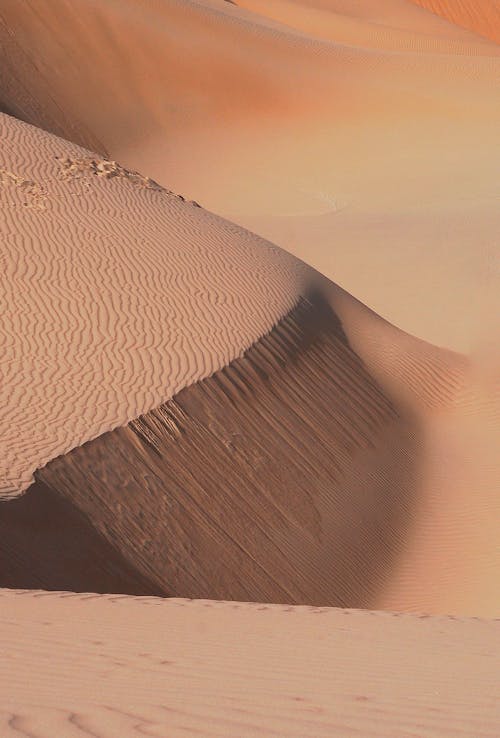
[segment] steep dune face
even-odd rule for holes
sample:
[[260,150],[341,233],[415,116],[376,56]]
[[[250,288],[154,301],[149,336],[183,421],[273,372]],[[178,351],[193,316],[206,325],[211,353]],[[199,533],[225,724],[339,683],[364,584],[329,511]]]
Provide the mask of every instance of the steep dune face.
[[412,0],[417,4],[462,27],[500,43],[500,6],[496,0]]
[[500,638],[500,624],[491,621],[424,617],[360,611],[254,605],[237,603],[101,596],[3,590],[0,594],[0,688],[2,692],[0,731],[5,738],[91,735],[99,738],[200,735],[277,736],[299,738],[304,736],[369,735],[374,738],[400,738],[403,729],[408,735],[449,738],[461,735],[494,738],[498,735],[497,684],[497,654]]
[[[270,602],[376,606],[412,525],[419,460],[419,436],[414,424],[400,415],[352,350],[333,311],[317,297],[300,303],[270,334],[253,345],[244,356],[210,378],[177,394],[172,401],[132,422],[127,428],[111,432],[46,465],[35,477],[62,499],[68,500],[137,571],[143,581],[151,581],[163,595],[239,599]],[[13,517],[6,526],[4,544],[18,527]],[[43,587],[54,587],[56,580],[45,567]],[[34,501],[38,493],[36,483],[28,493]],[[38,550],[39,568],[44,558]]]
[[0,688],[0,735],[8,737],[183,735],[369,736],[498,736],[496,644],[500,611],[500,351],[497,343],[500,300],[497,120],[500,10],[492,0],[26,0],[3,0],[0,9]]
[[[4,56],[0,81],[1,99],[7,110],[45,127],[50,121],[37,112],[58,108],[57,132],[88,147],[90,135],[97,143],[92,147],[258,232],[307,261],[400,327],[437,344],[468,352],[476,342],[477,313],[471,318],[470,295],[494,292],[491,253],[499,226],[496,204],[496,99],[493,91],[499,62],[497,46],[444,20],[410,2],[355,3],[331,2],[263,4],[249,0],[244,8],[219,0],[194,3],[179,0],[77,3],[61,0],[23,4],[23,14],[12,0],[0,9]],[[409,232],[413,242],[403,261],[393,255]],[[462,289],[450,289],[441,275],[451,273]],[[384,282],[360,276],[373,269],[386,275]],[[419,298],[429,310],[413,308]],[[407,309],[404,295],[410,295],[412,307]],[[479,233],[479,248],[470,231]],[[379,248],[390,241],[392,249]]]

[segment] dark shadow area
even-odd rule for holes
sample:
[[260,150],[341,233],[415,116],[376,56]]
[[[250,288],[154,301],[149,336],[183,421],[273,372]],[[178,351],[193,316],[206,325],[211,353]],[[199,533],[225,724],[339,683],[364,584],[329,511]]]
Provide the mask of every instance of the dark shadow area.
[[145,581],[129,563],[98,533],[86,517],[68,501],[60,497],[41,482],[36,482],[25,495],[7,503],[0,504],[0,587],[107,593],[119,593],[126,592],[137,595],[156,595],[161,593],[158,588]]
[[[174,399],[129,424],[57,458],[36,474],[38,480],[25,499],[0,507],[0,514],[32,505],[26,522],[18,512],[17,522],[3,518],[2,528],[14,543],[3,545],[5,564],[2,584],[15,587],[36,586],[132,593],[146,592],[170,596],[374,608],[412,525],[419,444],[415,428],[388,399],[351,348],[337,316],[318,293],[305,300],[242,357],[214,375],[180,392]],[[53,570],[52,579],[36,574]]]

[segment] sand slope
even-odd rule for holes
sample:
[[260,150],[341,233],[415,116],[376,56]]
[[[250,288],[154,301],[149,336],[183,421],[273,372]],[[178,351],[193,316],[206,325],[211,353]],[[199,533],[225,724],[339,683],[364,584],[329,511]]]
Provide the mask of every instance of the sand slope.
[[[499,735],[498,683],[499,620],[479,619],[500,615],[500,456],[500,392],[497,152],[499,17],[495,0],[237,0],[5,0],[0,9],[0,693],[0,735],[8,737],[190,735],[493,737]],[[250,230],[278,242],[303,262]]]
[[[64,548],[53,564],[60,537],[54,537],[49,525],[56,517],[71,538],[91,529],[129,565],[114,591],[137,593],[137,580],[143,580],[143,591],[172,596],[205,597],[287,603],[375,607],[380,601],[413,524],[419,493],[417,480],[420,437],[414,423],[401,415],[352,350],[334,312],[317,298],[303,301],[264,338],[255,343],[242,358],[120,430],[113,431],[57,459],[35,474],[37,481],[23,498],[4,507],[0,521],[0,548],[6,561],[23,562],[2,585],[28,580],[51,590],[71,583],[72,589],[105,589],[109,560],[98,548],[79,564]],[[55,503],[63,500],[83,518],[80,524]],[[39,523],[36,535],[27,535],[29,521],[38,514]],[[462,581],[461,590],[467,593],[472,583]],[[405,603],[404,594],[397,603],[401,609]],[[135,569],[135,578],[130,581],[130,568]]]
[[15,494],[28,486],[34,471],[50,459],[161,404],[180,389],[224,366],[264,333],[297,302],[301,286],[305,285],[306,267],[283,252],[162,189],[155,182],[7,116],[1,114],[0,191],[3,278],[1,347],[4,369],[0,402],[2,417],[0,496]]
[[496,0],[413,0],[419,5],[430,10],[457,25],[473,31],[495,41],[500,43],[500,6]]
[[[498,46],[406,0],[367,2],[245,2],[245,8],[219,0],[177,0],[86,3],[45,0],[20,5],[10,0],[0,10],[0,30],[3,52],[0,82],[0,100],[6,110],[99,151],[245,226],[299,255],[396,325],[431,342],[467,352],[484,342],[481,324],[494,331],[491,305],[498,311],[498,291],[497,123],[499,112],[495,84],[499,72]],[[369,279],[372,270],[385,279]]]
[[494,738],[498,733],[497,664],[500,624],[494,621],[403,616],[363,611],[251,605],[238,603],[22,592],[1,592],[0,727],[4,738],[92,735],[101,738],[153,735],[157,736],[204,735],[343,736],[366,735],[376,738],[395,736]]

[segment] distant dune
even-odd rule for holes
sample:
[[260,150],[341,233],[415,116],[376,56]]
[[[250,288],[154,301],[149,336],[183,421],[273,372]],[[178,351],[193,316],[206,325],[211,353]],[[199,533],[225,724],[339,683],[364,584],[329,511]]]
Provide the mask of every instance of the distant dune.
[[497,42],[500,42],[500,6],[497,0],[413,0],[419,5],[430,10],[448,20],[456,24]]
[[[130,0],[84,3],[79,0],[41,0],[23,5],[7,0],[0,10],[0,109],[61,135],[144,174],[290,250],[400,328],[436,344],[468,353],[482,344],[481,325],[494,326],[490,301],[500,313],[496,245],[500,226],[497,196],[498,149],[497,142],[499,45],[451,23],[408,0],[244,1],[236,5],[219,0],[192,3],[185,0]],[[384,280],[370,278],[372,271],[384,275]]]

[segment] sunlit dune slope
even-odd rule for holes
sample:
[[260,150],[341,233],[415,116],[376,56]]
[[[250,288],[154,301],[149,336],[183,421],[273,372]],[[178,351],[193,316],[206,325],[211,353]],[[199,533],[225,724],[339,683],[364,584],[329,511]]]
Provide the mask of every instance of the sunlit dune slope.
[[5,738],[91,735],[99,738],[200,735],[275,736],[290,737],[368,734],[372,738],[400,738],[403,732],[425,738],[467,736],[494,738],[498,735],[496,682],[500,624],[492,621],[411,616],[385,613],[224,602],[173,600],[3,590],[0,594],[0,644],[3,656],[0,665],[0,730]]
[[[1,49],[0,102],[7,111],[107,155],[278,243],[304,259],[399,327],[439,345],[468,352],[481,342],[477,325],[493,319],[482,295],[496,293],[497,268],[493,253],[500,224],[497,203],[497,139],[498,97],[494,93],[499,64],[499,46],[406,0],[363,3],[333,2],[244,2],[249,8],[218,0],[178,0],[84,3],[65,0],[39,0],[22,6],[9,0],[0,8]],[[383,280],[365,277],[372,270],[385,275]],[[413,309],[419,298],[426,309]],[[406,247],[408,232],[413,245]]]
[[307,280],[307,268],[285,252],[164,189],[150,179],[1,113],[0,188],[3,275],[2,348],[5,370],[0,391],[3,420],[1,494],[14,494],[28,485],[33,471],[54,457],[157,406],[185,386],[223,367],[267,331],[296,304]]
[[257,236],[165,190],[150,179],[7,116],[2,116],[1,208],[2,212],[2,354],[5,358],[1,394],[2,497],[16,497],[35,481],[24,497],[1,506],[2,585],[169,595],[480,614],[497,613],[498,465],[494,451],[498,437],[499,397],[495,359],[488,365],[427,344],[398,330],[311,268]]

